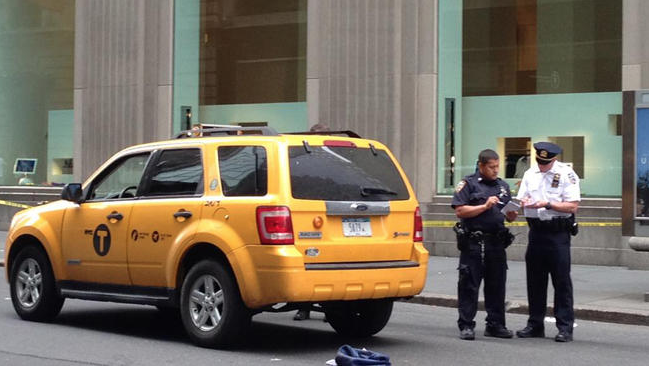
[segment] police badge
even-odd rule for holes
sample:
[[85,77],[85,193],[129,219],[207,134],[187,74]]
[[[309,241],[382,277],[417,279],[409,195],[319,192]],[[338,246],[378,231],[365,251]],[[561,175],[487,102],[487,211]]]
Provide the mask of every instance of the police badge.
[[553,177],[553,180],[551,186],[553,188],[557,188],[559,185],[560,178],[560,174],[559,173],[555,173]]

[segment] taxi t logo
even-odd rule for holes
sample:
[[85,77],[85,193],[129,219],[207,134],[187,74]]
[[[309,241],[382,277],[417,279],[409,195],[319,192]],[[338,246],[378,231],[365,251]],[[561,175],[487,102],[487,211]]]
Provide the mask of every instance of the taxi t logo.
[[99,256],[103,256],[107,255],[110,249],[111,239],[110,232],[108,228],[105,224],[100,224],[95,230],[93,236],[93,244],[95,251]]

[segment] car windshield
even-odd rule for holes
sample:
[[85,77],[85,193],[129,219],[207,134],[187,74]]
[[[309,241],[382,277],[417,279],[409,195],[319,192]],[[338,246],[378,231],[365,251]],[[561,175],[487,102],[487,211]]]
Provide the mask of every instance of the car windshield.
[[364,148],[332,146],[311,146],[307,149],[303,146],[291,146],[289,150],[291,185],[293,198],[334,201],[374,201],[407,200],[409,196],[408,191],[396,167],[387,153],[383,150]]

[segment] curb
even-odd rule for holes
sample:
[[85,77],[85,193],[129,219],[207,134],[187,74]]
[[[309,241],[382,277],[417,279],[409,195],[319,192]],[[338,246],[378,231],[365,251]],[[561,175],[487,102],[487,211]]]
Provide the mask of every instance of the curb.
[[[575,319],[634,325],[649,326],[649,314],[638,312],[626,312],[617,310],[577,305],[574,308]],[[457,297],[449,295],[425,293],[403,301],[405,302],[425,305],[457,308]],[[528,314],[528,304],[523,302],[506,302],[505,307],[506,313],[519,314]],[[480,300],[478,306],[479,310],[484,310],[484,302]],[[548,304],[547,313],[553,314],[553,307]]]

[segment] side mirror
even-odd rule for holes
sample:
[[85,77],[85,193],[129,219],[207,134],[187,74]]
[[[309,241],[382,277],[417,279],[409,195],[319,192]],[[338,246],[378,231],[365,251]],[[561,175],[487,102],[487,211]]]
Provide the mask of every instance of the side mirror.
[[77,203],[81,203],[83,190],[82,189],[82,185],[79,183],[70,183],[65,185],[62,191],[61,195],[61,199],[71,201]]

